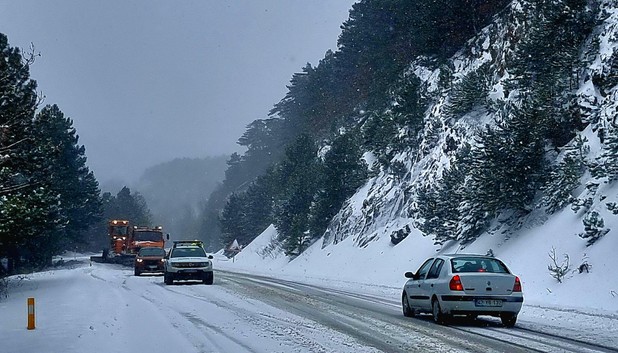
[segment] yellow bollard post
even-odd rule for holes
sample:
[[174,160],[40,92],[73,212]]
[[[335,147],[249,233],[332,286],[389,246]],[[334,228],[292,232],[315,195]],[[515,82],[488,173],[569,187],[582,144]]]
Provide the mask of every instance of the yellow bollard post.
[[26,329],[31,330],[35,329],[35,302],[34,298],[29,298],[27,299],[28,313],[28,325]]

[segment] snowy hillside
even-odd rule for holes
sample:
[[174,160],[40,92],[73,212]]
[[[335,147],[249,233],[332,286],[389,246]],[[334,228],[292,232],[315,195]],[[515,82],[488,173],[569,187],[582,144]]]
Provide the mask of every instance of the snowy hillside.
[[[243,250],[229,266],[250,270],[364,283],[398,287],[404,283],[404,271],[415,271],[425,258],[437,253],[467,252],[484,254],[491,251],[506,262],[514,272],[522,277],[527,305],[566,308],[618,315],[618,284],[612,279],[614,254],[618,247],[618,181],[586,171],[571,194],[571,202],[552,214],[538,205],[515,223],[494,221],[489,230],[471,243],[464,246],[454,239],[439,246],[417,229],[418,219],[415,215],[418,189],[439,180],[463,142],[473,143],[472,137],[478,129],[494,121],[497,113],[481,108],[472,108],[457,120],[453,119],[447,108],[454,95],[454,90],[438,93],[439,69],[431,70],[418,63],[409,69],[421,79],[428,92],[441,95],[426,112],[421,148],[414,146],[394,158],[406,166],[407,173],[401,178],[383,170],[363,186],[344,206],[331,223],[325,235],[297,258],[289,261],[277,247],[275,230],[270,228]],[[581,60],[587,64],[578,80],[577,103],[582,119],[587,125],[568,146],[575,145],[575,141],[585,141],[585,161],[587,165],[602,163],[611,146],[603,133],[616,128],[618,113],[618,7],[613,0],[600,1],[593,30],[580,49]],[[509,78],[509,68],[505,60],[517,47],[516,37],[526,30],[517,18],[518,2],[514,2],[510,13],[503,14],[491,25],[487,27],[452,59],[452,85],[456,86],[468,74],[485,65],[492,73],[488,100],[496,104],[515,103],[522,99],[516,90],[507,91],[504,84]],[[583,221],[591,217],[604,220],[595,224],[601,235],[591,247],[580,235],[586,232]],[[569,272],[560,283],[549,273],[548,266],[562,265],[568,255]],[[550,163],[559,163],[564,157],[564,150],[555,152]],[[395,246],[391,241],[391,235],[408,236]],[[553,250],[557,264],[549,257]]]

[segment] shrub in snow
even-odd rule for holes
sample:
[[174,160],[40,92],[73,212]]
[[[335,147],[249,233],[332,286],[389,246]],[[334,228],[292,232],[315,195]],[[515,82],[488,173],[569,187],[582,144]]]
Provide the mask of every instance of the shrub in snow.
[[606,205],[607,209],[615,215],[618,215],[618,205],[616,202],[612,202],[610,203],[606,203]]
[[584,273],[588,273],[590,272],[592,268],[592,264],[589,264],[588,259],[589,259],[586,253],[584,253],[582,258],[581,263],[578,267],[572,270],[573,273],[577,273],[576,272],[580,274]]
[[583,207],[587,212],[594,203],[594,198],[596,195],[599,186],[598,182],[590,181],[586,183],[586,192],[585,196],[581,198],[577,198],[572,201],[571,209],[575,212],[578,212]]
[[604,228],[604,220],[597,211],[591,211],[585,215],[582,221],[584,225],[584,232],[579,234],[580,237],[588,240],[587,246],[594,244],[598,239],[609,232],[609,229]]
[[548,269],[552,277],[556,279],[560,283],[562,283],[562,280],[569,271],[570,269],[570,259],[568,254],[564,254],[564,259],[562,263],[558,264],[556,257],[555,247],[552,248],[548,255],[553,262],[548,265]]

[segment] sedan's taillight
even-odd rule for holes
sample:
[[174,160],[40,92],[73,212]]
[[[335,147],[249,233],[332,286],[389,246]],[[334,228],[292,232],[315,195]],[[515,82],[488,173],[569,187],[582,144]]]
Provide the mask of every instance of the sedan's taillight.
[[519,277],[516,276],[515,279],[515,281],[512,292],[522,292],[522,288],[521,283]]
[[461,282],[460,277],[459,275],[454,275],[456,276],[453,276],[449,283],[449,286],[450,290],[457,291],[463,291],[463,286]]

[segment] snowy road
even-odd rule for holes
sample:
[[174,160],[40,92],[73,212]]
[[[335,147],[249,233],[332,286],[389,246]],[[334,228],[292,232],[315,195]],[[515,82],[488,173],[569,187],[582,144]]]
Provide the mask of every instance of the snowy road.
[[[618,352],[609,346],[584,343],[580,340],[539,333],[539,327],[524,324],[515,329],[501,328],[498,321],[480,320],[473,322],[459,321],[448,327],[433,324],[428,317],[403,318],[397,298],[350,290],[330,289],[319,286],[257,276],[220,271],[216,272],[215,285],[189,284],[165,286],[160,276],[134,277],[130,268],[111,265],[81,263],[71,268],[33,274],[14,287],[10,297],[0,302],[0,340],[3,352],[177,352],[465,352]],[[37,330],[26,331],[26,299],[29,295],[37,299]]]
[[585,340],[553,334],[551,328],[530,324],[523,324],[514,329],[503,328],[498,319],[481,319],[474,321],[456,318],[452,325],[445,327],[434,324],[429,315],[411,319],[401,316],[401,306],[397,298],[386,298],[364,293],[361,291],[339,290],[278,279],[233,273],[219,273],[220,282],[223,287],[242,287],[237,292],[251,293],[254,298],[319,323],[335,331],[342,332],[367,346],[371,346],[385,352],[433,352],[437,351],[490,352],[618,352],[614,344],[600,344],[593,339]]

